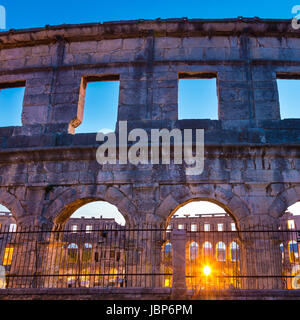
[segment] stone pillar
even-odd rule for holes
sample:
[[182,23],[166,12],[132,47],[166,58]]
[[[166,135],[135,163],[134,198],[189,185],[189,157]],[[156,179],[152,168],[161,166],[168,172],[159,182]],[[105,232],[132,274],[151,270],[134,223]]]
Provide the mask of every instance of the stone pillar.
[[125,241],[125,286],[128,287],[134,287],[138,286],[139,280],[139,276],[138,278],[137,273],[139,273],[139,251],[137,245],[137,239],[138,233],[136,230],[137,226],[126,226]]
[[173,277],[172,294],[174,298],[178,297],[182,298],[186,291],[186,266],[185,257],[186,235],[186,230],[180,230],[174,229],[172,233],[171,240],[172,244],[173,264]]
[[163,248],[162,247],[164,242],[163,239],[163,230],[157,227],[153,227],[156,229],[150,231],[152,235],[148,241],[149,247],[149,254],[147,255],[150,267],[149,271],[150,271],[152,275],[148,280],[147,286],[154,287],[163,287],[164,280],[164,276],[160,275],[165,272],[164,271],[164,264],[162,259],[163,253]]
[[[51,288],[63,287],[66,282],[65,276],[61,281],[58,276],[60,271],[61,263],[63,256],[67,253],[67,249],[65,247],[66,243],[64,241],[64,233],[56,232],[51,234],[48,243],[46,251],[46,255],[44,261],[45,268],[43,272],[47,275],[44,279],[44,287]],[[55,226],[55,231],[60,231],[64,230],[65,224]]]
[[267,221],[260,220],[259,222],[256,220],[252,220],[241,226],[241,261],[242,289],[283,289],[284,287],[282,267],[282,260],[280,248],[280,237],[277,224],[268,223]]

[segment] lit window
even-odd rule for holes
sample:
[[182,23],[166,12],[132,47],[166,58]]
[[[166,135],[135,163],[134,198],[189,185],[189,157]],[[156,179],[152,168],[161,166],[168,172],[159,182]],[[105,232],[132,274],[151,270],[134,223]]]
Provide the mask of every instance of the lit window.
[[223,231],[223,224],[219,224],[217,225],[218,231]]
[[282,262],[284,259],[284,246],[282,242],[280,245],[280,249],[282,257]]
[[203,246],[203,251],[204,255],[208,256],[212,255],[212,245],[211,243],[206,241]]
[[13,247],[6,247],[4,253],[3,260],[2,264],[5,265],[11,265],[13,253]]
[[72,225],[72,231],[75,232],[78,230],[78,226],[76,225]]
[[199,246],[196,242],[192,242],[190,245],[190,260],[191,260],[195,259],[198,255],[198,250]]
[[184,225],[183,224],[179,224],[178,227],[179,231],[180,230],[184,229]]
[[171,232],[171,230],[172,226],[170,225],[168,225],[167,228],[167,232]]
[[204,224],[204,231],[210,231],[210,224]]
[[197,224],[191,224],[191,231],[197,231]]
[[92,229],[92,225],[86,225],[86,233],[91,233]]
[[111,282],[116,281],[118,274],[118,270],[115,268],[111,268],[109,274],[110,272],[110,276],[109,278],[111,279],[109,279]]
[[71,263],[76,262],[77,258],[78,246],[76,244],[72,243],[68,245],[68,262]]
[[220,261],[225,261],[226,259],[226,248],[225,243],[221,242],[218,242],[217,247],[216,245],[217,253],[217,260]]
[[231,223],[231,229],[232,231],[236,231],[236,224],[235,223]]
[[164,286],[167,287],[171,287],[171,282],[169,278],[167,278],[166,280],[165,278]]
[[230,251],[231,261],[235,261],[239,260],[239,245],[234,241],[233,241],[230,246]]
[[287,221],[288,225],[288,229],[295,229],[295,224],[294,220],[289,220]]
[[92,245],[88,243],[85,243],[84,246],[82,254],[82,261],[85,262],[89,261],[91,259],[92,251]]
[[16,230],[16,224],[10,224],[9,228],[9,232],[15,232]]
[[165,254],[165,258],[169,258],[170,260],[172,253],[172,247],[171,243],[168,242],[165,246],[164,250]]
[[293,263],[298,262],[299,254],[298,249],[298,245],[296,241],[290,241],[289,243],[289,247],[290,261]]

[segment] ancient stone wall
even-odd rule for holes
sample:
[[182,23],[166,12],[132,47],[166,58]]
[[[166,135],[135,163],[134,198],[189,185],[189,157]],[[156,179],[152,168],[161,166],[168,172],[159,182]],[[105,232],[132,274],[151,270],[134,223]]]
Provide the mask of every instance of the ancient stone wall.
[[[300,43],[299,32],[292,29],[289,20],[230,19],[226,20],[200,20],[170,19],[168,20],[116,22],[99,24],[65,25],[26,30],[14,30],[0,33],[0,88],[26,86],[21,127],[0,128],[0,202],[11,210],[19,225],[63,224],[78,207],[93,200],[104,200],[116,205],[129,224],[152,222],[166,224],[171,215],[179,206],[194,199],[210,200],[220,205],[234,217],[238,227],[256,224],[275,225],[287,207],[300,199],[300,119],[281,119],[276,78],[300,78]],[[100,81],[120,80],[118,120],[127,120],[129,128],[205,128],[205,169],[200,176],[186,176],[183,165],[99,165],[96,161],[96,134],[73,134],[82,121],[86,84],[90,81]],[[219,109],[219,120],[204,119],[178,120],[178,80],[184,78],[207,78],[216,77]]]

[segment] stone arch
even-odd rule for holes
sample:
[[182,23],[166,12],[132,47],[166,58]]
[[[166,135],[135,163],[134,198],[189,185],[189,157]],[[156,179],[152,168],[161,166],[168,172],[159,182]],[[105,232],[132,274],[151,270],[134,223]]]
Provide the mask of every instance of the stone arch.
[[271,204],[268,211],[268,215],[274,217],[274,218],[278,218],[284,214],[288,207],[294,204],[299,201],[300,201],[300,186],[294,186],[285,190],[279,194],[278,194],[274,200]]
[[55,229],[63,225],[77,209],[86,204],[96,201],[105,201],[116,206],[125,219],[126,223],[131,224],[136,224],[139,219],[135,205],[132,202],[125,194],[116,187],[96,186],[79,186],[66,190],[62,193],[54,200],[52,202],[46,210],[44,217],[49,220],[53,221]]
[[0,190],[0,204],[1,204],[7,207],[7,209],[9,209],[16,221],[17,224],[18,222],[18,221],[26,215],[24,208],[21,206],[20,202],[14,195],[10,193],[5,190]]
[[226,212],[232,216],[236,223],[238,228],[240,228],[240,221],[250,215],[250,211],[248,207],[244,201],[230,190],[227,190],[219,186],[198,186],[182,186],[182,190],[177,188],[181,186],[176,186],[170,189],[170,192],[166,198],[161,202],[156,211],[156,215],[161,218],[165,228],[168,224],[172,215],[181,207],[192,201],[208,201],[216,204],[223,208]]

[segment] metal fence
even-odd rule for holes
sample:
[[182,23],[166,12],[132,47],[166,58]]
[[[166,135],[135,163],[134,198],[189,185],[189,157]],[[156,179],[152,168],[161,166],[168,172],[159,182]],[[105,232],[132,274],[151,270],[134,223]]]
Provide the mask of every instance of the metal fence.
[[61,231],[37,230],[23,228],[11,229],[7,225],[0,228],[0,263],[5,269],[5,282],[1,285],[6,288],[61,288],[78,287],[91,288],[122,287],[172,287],[179,278],[184,276],[186,288],[196,293],[201,290],[246,289],[300,289],[299,245],[300,241],[300,230],[260,230],[238,231],[199,231],[183,230],[176,232],[151,226],[133,227],[110,226],[91,230],[65,230]]
[[274,230],[260,229],[256,227],[255,229],[251,228],[247,231],[186,231],[186,248],[185,252],[186,272],[186,280],[187,288],[193,289],[193,291],[216,289],[300,289],[300,269],[299,260],[300,238],[300,231],[296,230]]

